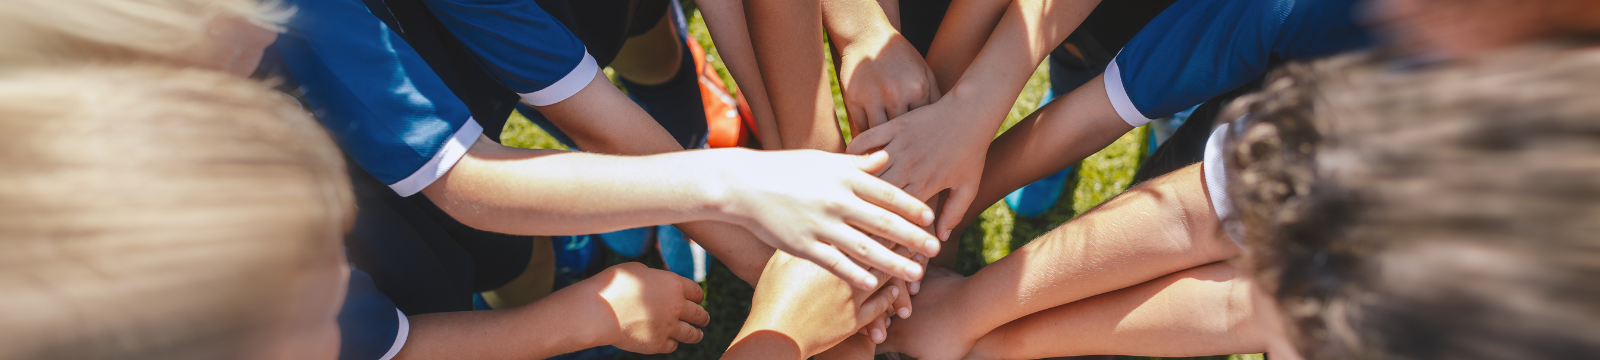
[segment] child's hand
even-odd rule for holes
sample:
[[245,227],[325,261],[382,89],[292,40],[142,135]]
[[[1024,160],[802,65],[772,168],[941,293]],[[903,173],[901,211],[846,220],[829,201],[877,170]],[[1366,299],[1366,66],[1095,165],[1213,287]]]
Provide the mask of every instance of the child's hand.
[[912,298],[917,309],[917,316],[895,320],[889,328],[888,338],[877,347],[878,352],[897,352],[922,360],[959,359],[965,356],[983,333],[971,334],[972,326],[965,326],[963,315],[966,306],[956,302],[964,278],[950,270],[933,267],[924,279],[920,293]]
[[882,30],[868,32],[847,42],[836,40],[835,44],[842,44],[839,49],[839,77],[843,100],[850,122],[852,134],[857,134],[884,123],[909,111],[933,103],[939,99],[939,88],[933,73],[917,50],[902,35],[885,25]]
[[698,303],[704,298],[701,288],[691,280],[667,271],[652,269],[638,263],[624,263],[609,268],[570,287],[580,294],[598,295],[598,300],[591,297],[582,302],[592,307],[583,308],[590,316],[590,323],[597,332],[598,343],[612,345],[626,351],[648,354],[673,352],[680,343],[698,343],[703,337],[702,331],[695,327],[708,325],[710,315]]
[[[903,189],[917,199],[926,201],[945,189],[951,190],[941,213],[936,232],[941,240],[949,240],[951,230],[958,225],[975,196],[981,179],[986,153],[995,132],[982,126],[970,126],[962,122],[980,122],[975,119],[963,118],[966,109],[961,109],[962,104],[947,99],[912,111],[881,125],[874,127],[858,136],[848,145],[847,153],[861,154],[881,148],[891,156],[892,163],[879,175],[883,180]],[[923,253],[929,258],[937,254]]]
[[833,154],[813,150],[766,152],[714,150],[732,156],[724,161],[734,164],[718,169],[728,181],[707,185],[724,187],[723,213],[775,248],[815,263],[862,289],[876,289],[880,281],[852,259],[896,277],[913,281],[922,278],[922,267],[867,235],[874,235],[925,254],[938,254],[939,242],[920,226],[933,222],[933,212],[926,205],[897,188],[871,175],[883,168],[888,161],[887,155],[881,153],[864,156]]
[[790,340],[800,351],[803,358],[813,356],[844,341],[870,322],[878,318],[888,310],[897,290],[893,286],[875,290],[852,289],[847,283],[813,263],[778,251],[770,260],[763,272],[752,300],[752,310],[734,343],[738,346],[741,340],[754,334],[779,335]]

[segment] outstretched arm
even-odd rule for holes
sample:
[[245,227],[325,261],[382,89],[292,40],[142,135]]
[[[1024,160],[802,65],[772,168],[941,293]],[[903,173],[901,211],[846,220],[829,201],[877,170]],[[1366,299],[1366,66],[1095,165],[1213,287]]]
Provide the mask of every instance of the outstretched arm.
[[1227,354],[1258,353],[1265,351],[1265,342],[1253,317],[1250,281],[1247,274],[1227,263],[1215,263],[1171,274],[1142,284],[1059,306],[1015,320],[989,333],[979,340],[967,357],[975,359],[1026,359],[1081,355],[1114,354],[1173,357]]
[[905,352],[918,358],[964,355],[978,338],[996,328],[1029,314],[1141,283],[1178,271],[1229,258],[1239,253],[1238,247],[1228,240],[1210,206],[1198,164],[1141,184],[1081,215],[953,286],[952,296],[927,296],[939,285],[924,281],[921,295],[913,299],[918,314],[890,328],[890,341],[883,345],[888,350]]

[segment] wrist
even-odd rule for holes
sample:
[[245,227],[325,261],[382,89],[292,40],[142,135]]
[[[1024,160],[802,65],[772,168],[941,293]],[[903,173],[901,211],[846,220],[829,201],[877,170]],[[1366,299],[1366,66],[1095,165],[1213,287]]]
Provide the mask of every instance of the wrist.
[[742,187],[749,184],[737,180],[740,166],[729,165],[745,163],[743,159],[758,153],[751,150],[731,148],[729,149],[699,150],[695,152],[713,156],[706,157],[708,161],[699,161],[691,171],[677,171],[681,174],[686,174],[696,179],[688,188],[694,189],[697,206],[693,206],[697,219],[712,220],[744,225],[740,201],[744,195]]
[[[609,314],[608,302],[601,297],[597,290],[591,289],[583,281],[551,294],[545,298],[530,304],[511,309],[519,312],[513,317],[523,324],[541,324],[556,325],[560,328],[553,331],[532,332],[540,335],[535,336],[549,348],[558,348],[563,351],[555,354],[562,354],[589,348],[613,344],[619,336],[615,317]],[[607,314],[600,314],[603,310]]]
[[865,51],[874,52],[883,48],[895,36],[900,35],[885,18],[867,22],[847,31],[829,31],[830,39],[835,45],[841,55],[853,53],[860,48],[865,47]]

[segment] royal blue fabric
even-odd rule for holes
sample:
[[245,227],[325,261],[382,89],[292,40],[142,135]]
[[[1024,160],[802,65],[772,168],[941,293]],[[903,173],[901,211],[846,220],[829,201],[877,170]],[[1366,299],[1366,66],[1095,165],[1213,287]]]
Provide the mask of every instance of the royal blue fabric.
[[560,22],[542,9],[533,0],[426,0],[425,2],[438,18],[456,37],[482,60],[485,67],[508,87],[519,93],[529,93],[544,89],[567,75],[577,67],[586,53],[584,44]]
[[392,302],[377,289],[368,273],[352,267],[345,301],[337,319],[340,327],[341,337],[340,360],[372,360],[382,358],[392,347],[399,333],[399,314]]
[[1127,95],[1142,115],[1152,119],[1166,117],[1244,85],[1261,76],[1277,61],[1314,58],[1367,47],[1371,41],[1370,35],[1355,21],[1359,0],[1179,0],[1159,15],[1126,45],[1115,59]]
[[287,70],[303,92],[303,97],[319,121],[362,168],[386,184],[393,184],[410,176],[428,162],[470,118],[469,111],[412,48],[358,0],[296,0],[289,3],[297,8],[297,14],[277,44]]
[[[289,0],[298,12],[276,44],[289,75],[300,87],[307,104],[342,147],[363,169],[390,186],[411,176],[429,162],[470,118],[470,112],[421,57],[391,28],[371,13],[361,0]],[[541,90],[570,73],[584,57],[583,45],[563,26],[529,0],[428,0],[427,4],[443,24],[482,61],[486,69],[509,88],[523,94]]]

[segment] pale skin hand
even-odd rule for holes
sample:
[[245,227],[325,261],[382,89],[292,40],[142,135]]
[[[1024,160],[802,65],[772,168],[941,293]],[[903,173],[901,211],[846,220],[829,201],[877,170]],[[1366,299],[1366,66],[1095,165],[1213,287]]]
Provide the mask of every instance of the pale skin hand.
[[972,359],[1025,359],[1102,354],[1173,357],[1259,353],[1266,350],[1266,341],[1256,321],[1251,293],[1253,288],[1247,274],[1226,263],[1214,263],[1171,274],[1142,284],[1059,306],[1015,320],[983,336],[965,358]]
[[[702,150],[642,157],[624,157],[503,147],[482,137],[454,167],[422,192],[454,217],[473,228],[510,234],[539,235],[593,233],[657,224],[709,220],[738,224],[770,247],[791,251],[819,264],[867,289],[877,284],[864,269],[850,260],[850,256],[902,279],[920,279],[920,267],[867,237],[868,233],[920,251],[938,252],[937,242],[917,225],[931,222],[932,212],[927,207],[871,175],[887,160],[881,156],[869,158],[811,152],[759,152],[735,149]],[[636,106],[603,106],[627,101],[598,74],[591,84],[568,100],[539,109],[578,141],[602,144],[607,148],[643,152],[672,148],[670,137]],[[744,244],[725,244],[746,255],[764,252]],[[590,109],[587,117],[577,116],[578,108]],[[650,148],[629,143],[661,143]]]
[[696,303],[704,297],[698,285],[671,272],[650,269],[636,262],[611,267],[593,277],[558,291],[534,303],[505,310],[454,312],[410,316],[411,329],[406,343],[395,359],[471,358],[476,359],[512,359],[545,358],[600,345],[613,345],[628,351],[647,353],[661,353],[674,351],[679,343],[698,343],[704,336],[696,326],[704,326],[709,320],[709,314]]
[[[920,359],[948,359],[966,354],[980,337],[1011,321],[1033,313],[1155,279],[1173,272],[1237,256],[1239,249],[1225,236],[1208,200],[1198,164],[1139,185],[1068,222],[970,277],[956,280],[956,284],[932,284],[943,279],[931,276],[924,280],[922,292],[913,300],[919,316],[897,321],[880,351],[899,351]],[[936,287],[947,289],[952,296],[930,295]]]
[[843,100],[851,123],[852,133],[859,133],[912,110],[937,101],[939,96],[934,75],[915,48],[894,28],[876,1],[870,0],[824,0],[823,5],[823,20],[835,49]]
[[867,290],[853,289],[842,280],[832,276],[814,263],[778,251],[763,272],[761,285],[756,288],[751,313],[731,346],[724,354],[723,359],[803,359],[813,356],[842,342],[888,310],[897,290],[893,287]]

